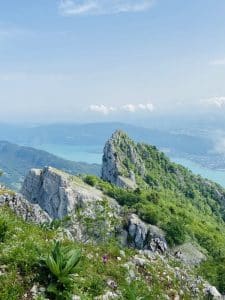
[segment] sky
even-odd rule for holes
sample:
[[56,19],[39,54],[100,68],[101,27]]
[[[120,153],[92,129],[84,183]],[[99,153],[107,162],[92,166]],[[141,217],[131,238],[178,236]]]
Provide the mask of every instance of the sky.
[[47,122],[63,121],[82,122],[93,120],[126,120],[138,118],[150,118],[157,115],[168,114],[225,112],[225,0],[219,0],[69,0],[1,0],[0,8],[0,121]]

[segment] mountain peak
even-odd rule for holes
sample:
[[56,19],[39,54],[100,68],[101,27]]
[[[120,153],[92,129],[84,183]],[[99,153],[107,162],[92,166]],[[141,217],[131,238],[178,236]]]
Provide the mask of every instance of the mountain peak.
[[111,139],[115,140],[119,138],[125,138],[129,139],[128,135],[122,130],[121,129],[117,129],[112,135]]
[[107,141],[105,145],[103,154],[102,173],[102,179],[107,181],[120,187],[131,189],[135,189],[137,185],[136,186],[136,181],[135,177],[134,170],[131,166],[139,167],[144,166],[136,150],[136,146],[134,142],[130,139],[126,133],[120,130],[116,130],[113,134],[111,138]]

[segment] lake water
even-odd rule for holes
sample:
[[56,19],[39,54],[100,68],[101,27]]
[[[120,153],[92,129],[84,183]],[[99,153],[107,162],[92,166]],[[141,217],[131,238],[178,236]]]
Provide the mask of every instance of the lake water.
[[[36,148],[44,150],[66,159],[78,162],[96,163],[101,164],[102,160],[102,156],[103,146],[98,145],[92,146],[88,146],[84,145],[80,146],[63,145],[47,144],[37,145]],[[171,160],[177,163],[181,164],[191,170],[193,173],[198,174],[204,177],[214,181],[220,184],[225,188],[225,171],[219,171],[205,168],[189,160],[180,158],[172,158]]]
[[191,170],[192,172],[205,178],[207,178],[218,183],[224,187],[225,187],[225,171],[223,171],[215,170],[203,167],[200,165],[196,163],[186,159],[180,158],[172,158],[171,160],[184,166]]
[[38,149],[44,150],[56,155],[65,159],[74,161],[78,162],[95,163],[101,164],[102,160],[103,145],[102,147],[98,145],[90,146],[83,145],[79,146],[58,144],[42,144],[40,145],[35,145],[34,147]]

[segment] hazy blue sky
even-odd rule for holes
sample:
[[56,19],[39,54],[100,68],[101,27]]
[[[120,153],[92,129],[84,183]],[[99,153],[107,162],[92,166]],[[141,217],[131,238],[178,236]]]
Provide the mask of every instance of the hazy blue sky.
[[71,0],[2,0],[0,4],[0,120],[14,119],[27,121],[52,120],[84,121],[88,118],[97,120],[126,118],[128,115],[149,116],[165,111],[189,111],[220,110],[225,108],[225,0],[217,0],[85,0],[81,1]]

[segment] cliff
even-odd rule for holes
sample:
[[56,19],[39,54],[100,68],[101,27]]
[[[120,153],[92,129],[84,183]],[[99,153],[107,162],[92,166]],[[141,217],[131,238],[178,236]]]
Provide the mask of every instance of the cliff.
[[104,148],[102,164],[102,179],[123,188],[127,188],[134,189],[136,185],[135,175],[132,169],[124,168],[124,163],[129,158],[136,167],[141,169],[144,174],[143,164],[137,155],[135,148],[133,147],[133,143],[123,132],[118,130],[112,136],[106,143]]

